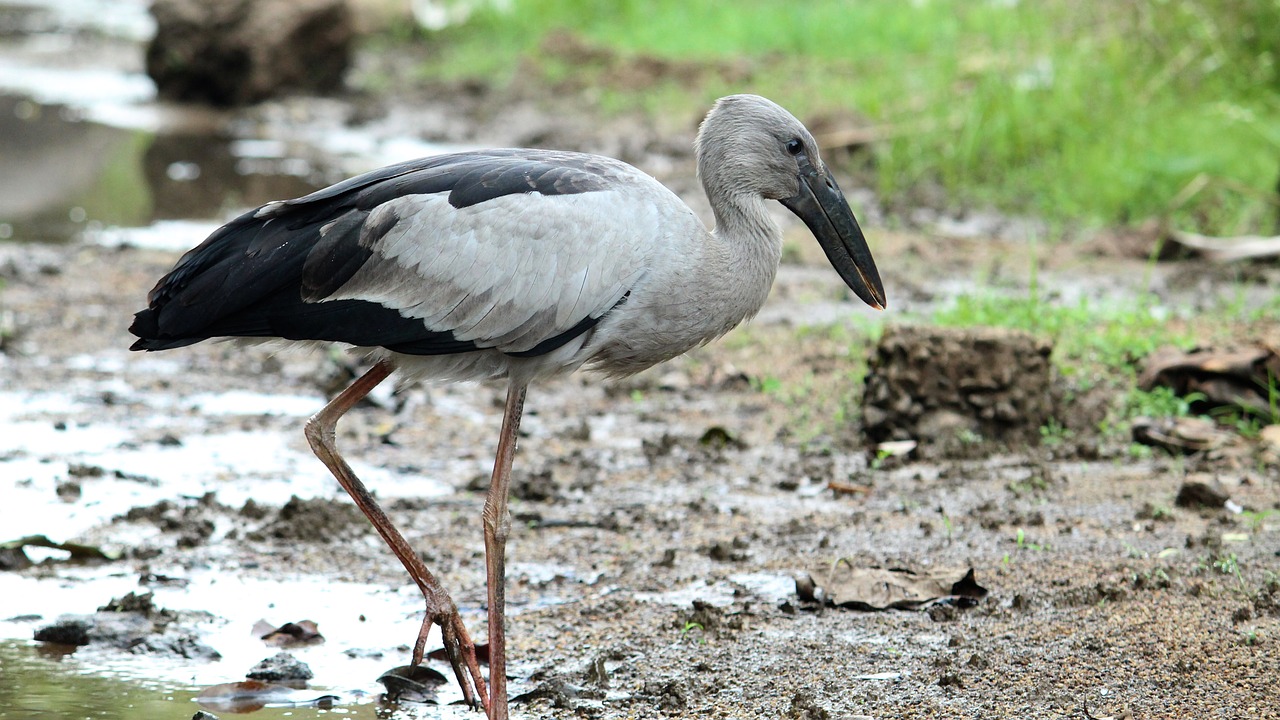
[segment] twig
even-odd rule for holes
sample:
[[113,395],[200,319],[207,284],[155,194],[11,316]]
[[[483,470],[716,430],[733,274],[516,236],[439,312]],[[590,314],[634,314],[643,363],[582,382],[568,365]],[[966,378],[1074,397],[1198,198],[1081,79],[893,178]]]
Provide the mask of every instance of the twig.
[[827,482],[827,489],[831,490],[837,494],[867,494],[872,491],[872,487],[868,485],[859,485],[835,480]]

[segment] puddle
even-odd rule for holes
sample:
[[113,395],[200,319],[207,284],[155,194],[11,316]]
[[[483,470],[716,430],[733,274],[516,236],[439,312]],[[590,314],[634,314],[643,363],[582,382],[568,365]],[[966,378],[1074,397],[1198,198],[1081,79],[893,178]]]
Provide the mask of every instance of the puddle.
[[[334,707],[269,707],[253,713],[255,718],[341,716],[360,718],[387,717],[376,679],[407,654],[403,647],[370,645],[371,639],[414,638],[420,621],[421,603],[418,593],[314,580],[241,580],[231,575],[208,572],[183,575],[190,583],[183,589],[154,588],[156,605],[169,609],[209,611],[215,619],[201,625],[200,640],[222,654],[221,661],[203,662],[82,647],[71,653],[29,640],[35,628],[65,613],[92,613],[100,603],[138,589],[136,579],[104,571],[79,574],[73,579],[39,579],[0,574],[0,597],[5,597],[2,616],[40,614],[42,619],[0,619],[0,718],[81,717],[136,719],[188,717],[201,708],[193,699],[205,687],[240,680],[257,662],[278,652],[250,634],[259,618],[278,623],[308,619],[315,621],[326,639],[324,644],[289,651],[316,674],[304,696],[334,695]],[[406,704],[395,709],[396,718],[461,718],[474,716],[460,706],[448,706],[461,696],[454,686],[443,686],[438,693],[441,706]]]
[[59,242],[81,238],[109,245],[131,244],[168,249],[191,248],[228,217],[271,200],[299,197],[347,176],[390,163],[455,149],[422,141],[390,129],[347,126],[348,106],[337,100],[311,98],[299,108],[266,106],[240,113],[156,101],[156,89],[144,69],[144,46],[156,30],[145,1],[137,0],[49,0],[37,3],[0,0],[0,240]]
[[[323,185],[309,164],[257,158],[249,168],[241,164],[249,160],[235,154],[234,140],[207,135],[160,135],[144,130],[115,127],[87,119],[84,113],[69,106],[42,104],[23,96],[0,95],[0,238],[61,243],[87,231],[92,237],[102,234],[115,245],[125,240],[105,230],[114,227],[148,227],[157,222],[208,219],[205,232],[240,208],[256,205],[271,199],[305,194]],[[168,223],[152,230],[190,248],[207,233]]]
[[[269,505],[282,505],[295,495],[303,499],[344,497],[344,493],[326,469],[301,443],[301,419],[318,410],[322,403],[318,398],[233,391],[223,394],[196,394],[175,403],[170,397],[139,393],[124,385],[115,393],[149,409],[130,420],[90,420],[102,406],[87,387],[81,399],[72,387],[70,394],[0,392],[0,524],[5,540],[37,533],[64,540],[85,533],[134,507],[148,506],[163,500],[180,501],[214,491],[220,503],[236,507],[251,499]],[[453,493],[453,484],[442,479],[370,465],[353,458],[352,467],[383,497],[437,497]],[[296,417],[299,422],[271,428],[226,432],[200,432],[212,417]],[[165,444],[138,439],[155,429],[171,429],[178,441]],[[71,479],[80,487],[73,502],[63,502],[57,489]]]

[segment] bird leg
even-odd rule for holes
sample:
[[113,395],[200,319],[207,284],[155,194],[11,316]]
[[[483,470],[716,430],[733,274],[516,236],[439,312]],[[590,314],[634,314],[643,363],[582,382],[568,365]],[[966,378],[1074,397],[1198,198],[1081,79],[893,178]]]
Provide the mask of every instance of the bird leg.
[[474,708],[487,701],[486,686],[477,661],[474,645],[450,596],[380,507],[371,494],[340,455],[335,446],[336,422],[395,369],[387,360],[378,363],[307,421],[305,433],[314,453],[327,467],[360,508],[404,566],[420,589],[426,602],[426,614],[413,650],[412,665],[422,663],[427,637],[432,624],[440,625],[444,648],[467,703]]
[[508,720],[506,681],[505,625],[505,544],[509,534],[510,522],[507,505],[511,471],[526,392],[526,385],[513,382],[508,389],[503,421],[494,466],[483,512],[484,536],[485,540],[488,594],[489,667],[489,720]]

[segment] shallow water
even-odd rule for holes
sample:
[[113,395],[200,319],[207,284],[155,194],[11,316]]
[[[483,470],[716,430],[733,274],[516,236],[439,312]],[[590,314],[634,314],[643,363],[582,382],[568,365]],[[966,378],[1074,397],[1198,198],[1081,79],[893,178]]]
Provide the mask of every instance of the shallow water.
[[[401,136],[386,136],[346,126],[342,103],[314,102],[300,117],[286,107],[244,115],[196,106],[158,102],[154,86],[143,70],[143,48],[155,29],[145,2],[84,0],[0,1],[0,240],[59,242],[83,238],[96,242],[191,247],[228,217],[268,201],[299,196],[347,176],[391,162],[440,152],[448,148]],[[190,221],[208,221],[191,230]]]
[[[0,640],[0,717],[16,720],[67,720],[87,718],[106,720],[171,720],[189,717],[202,709],[226,716],[233,714],[216,706],[202,705],[196,698],[202,687],[190,681],[139,679],[136,666],[118,674],[104,669],[98,664],[83,662],[73,653],[32,642]],[[284,703],[268,706],[251,712],[255,719],[327,717],[362,719],[385,718],[392,712],[398,719],[479,717],[458,707],[413,704],[387,705],[371,695],[331,693],[325,688],[314,688],[297,694],[304,704],[296,705]],[[305,697],[337,696],[332,703],[320,708],[305,704]]]
[[[109,565],[96,568],[62,569],[54,579],[0,573],[0,676],[0,717],[174,718],[190,716],[198,707],[192,699],[206,687],[243,680],[245,672],[260,660],[276,653],[249,632],[257,620],[279,623],[309,619],[315,621],[326,638],[324,644],[288,650],[316,674],[299,701],[330,695],[337,697],[333,708],[307,707],[259,710],[255,717],[309,717],[330,714],[373,717],[382,689],[375,679],[405,655],[404,647],[376,645],[376,638],[412,638],[421,619],[421,600],[415,588],[389,588],[300,577],[271,580],[243,578],[219,568],[191,572],[178,568],[156,568],[184,578],[181,586],[140,587],[136,576]],[[209,662],[150,655],[135,655],[116,649],[90,646],[74,650],[30,641],[33,630],[64,614],[84,614],[94,611],[84,599],[115,597],[143,589],[154,593],[157,606],[207,619],[203,622],[183,621],[183,626],[197,625],[200,640],[221,653],[221,660]],[[440,706],[405,704],[396,717],[469,717],[465,708],[447,706],[461,697],[450,684],[439,689]]]

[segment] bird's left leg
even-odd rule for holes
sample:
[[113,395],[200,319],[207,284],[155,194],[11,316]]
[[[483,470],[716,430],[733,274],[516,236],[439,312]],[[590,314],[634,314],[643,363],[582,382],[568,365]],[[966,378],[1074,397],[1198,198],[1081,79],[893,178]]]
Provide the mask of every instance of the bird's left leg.
[[474,645],[450,596],[387,516],[364,485],[337,451],[335,444],[336,424],[340,417],[353,407],[392,372],[394,367],[386,360],[379,362],[311,418],[306,425],[306,436],[314,452],[349,494],[402,563],[422,592],[426,601],[427,612],[413,651],[412,664],[416,666],[422,662],[427,636],[432,624],[438,624],[441,628],[444,647],[466,702],[474,708],[479,703],[487,704],[486,684],[480,671]]
[[505,629],[505,546],[510,527],[507,503],[511,471],[527,386],[513,382],[508,389],[503,421],[491,481],[483,511],[483,517],[489,602],[488,614],[490,686],[489,707],[489,720],[507,720]]

